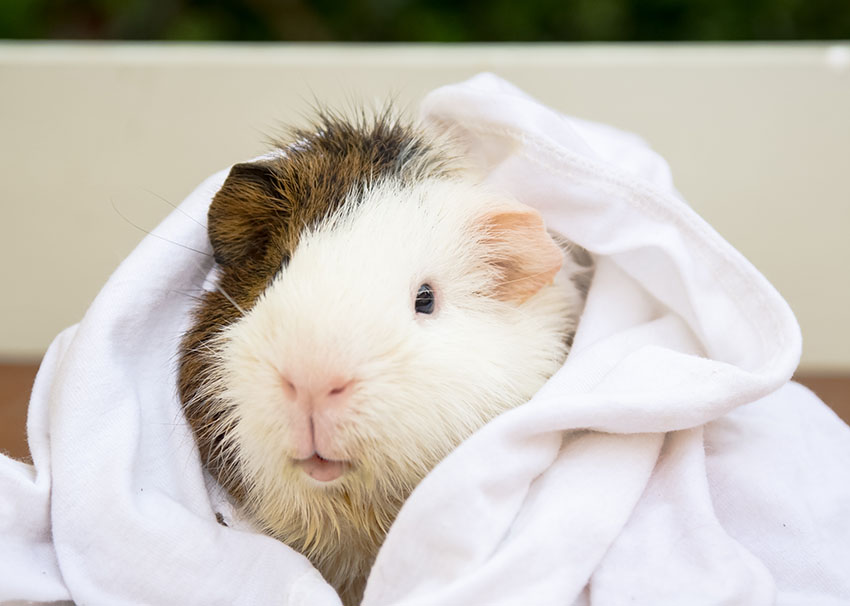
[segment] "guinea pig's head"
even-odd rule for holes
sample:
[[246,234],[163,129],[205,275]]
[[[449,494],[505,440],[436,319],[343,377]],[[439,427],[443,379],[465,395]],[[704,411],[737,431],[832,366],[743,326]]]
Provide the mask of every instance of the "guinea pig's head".
[[180,391],[207,466],[265,530],[307,552],[321,549],[323,529],[344,541],[361,532],[364,544],[378,543],[414,486],[459,443],[499,413],[527,401],[564,362],[583,300],[570,275],[580,266],[549,236],[537,211],[446,166],[442,153],[406,130],[386,166],[370,155],[359,170],[351,170],[351,141],[343,152],[325,149],[316,138],[288,148],[280,157],[235,168],[210,208],[210,237],[220,267],[220,291],[208,293],[184,342]]

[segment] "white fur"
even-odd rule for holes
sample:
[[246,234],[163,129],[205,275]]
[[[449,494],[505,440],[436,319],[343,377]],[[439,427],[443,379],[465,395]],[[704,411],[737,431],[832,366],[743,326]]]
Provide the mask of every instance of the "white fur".
[[[475,231],[476,218],[498,201],[498,196],[480,186],[456,180],[434,179],[407,186],[389,180],[371,186],[359,203],[349,202],[341,213],[304,234],[289,263],[245,316],[221,334],[222,367],[220,404],[237,422],[228,443],[237,451],[242,475],[250,480],[249,510],[267,530],[324,562],[328,542],[362,544],[372,558],[403,499],[427,472],[471,433],[504,410],[527,401],[561,365],[567,352],[566,337],[573,332],[583,301],[569,277],[574,268],[569,254],[556,280],[520,305],[490,298],[496,273],[484,260],[481,235]],[[318,378],[332,374],[355,378],[358,382],[348,406],[329,418],[326,429],[334,439],[335,457],[351,461],[351,470],[338,480],[324,484],[312,480],[294,465],[297,417],[281,386],[281,374]],[[432,315],[415,314],[414,299],[420,284],[431,284],[438,299]],[[372,560],[333,561],[340,574],[365,573]]]

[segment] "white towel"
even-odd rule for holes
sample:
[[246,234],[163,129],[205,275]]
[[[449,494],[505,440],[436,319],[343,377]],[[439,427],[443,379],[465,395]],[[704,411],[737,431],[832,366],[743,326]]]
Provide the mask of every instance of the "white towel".
[[[769,283],[677,196],[666,163],[631,134],[556,114],[493,75],[432,91],[422,105],[424,120],[459,131],[492,181],[541,211],[550,226],[594,253],[598,266],[572,353],[562,369],[528,403],[495,419],[463,444],[427,476],[404,505],[381,550],[367,585],[363,605],[772,604],[850,604],[850,429],[806,389],[788,381],[799,359],[800,333],[791,311]],[[340,604],[338,598],[304,557],[243,524],[202,468],[174,389],[177,348],[193,302],[187,295],[205,285],[213,270],[211,258],[169,243],[209,252],[202,224],[207,206],[227,172],[210,177],[135,250],[116,271],[79,324],[62,333],[51,346],[34,385],[28,428],[34,466],[0,458],[0,603],[70,601],[83,605],[281,604],[319,606]],[[216,511],[224,511],[231,527],[217,524]]]

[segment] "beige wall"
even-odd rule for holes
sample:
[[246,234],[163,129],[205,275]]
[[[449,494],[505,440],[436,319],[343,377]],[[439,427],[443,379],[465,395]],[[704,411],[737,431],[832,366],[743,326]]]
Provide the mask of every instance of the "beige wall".
[[0,149],[2,216],[0,220],[0,359],[39,356],[59,329],[78,320],[110,272],[144,234],[118,214],[112,204],[133,223],[149,229],[171,209],[161,198],[177,204],[203,177],[238,160],[259,154],[280,124],[300,120],[315,98],[334,106],[355,101],[379,102],[391,96],[411,111],[426,90],[487,70],[496,72],[561,111],[641,133],[671,164],[679,189],[696,209],[773,281],[797,313],[805,339],[803,365],[809,370],[850,370],[850,92],[850,45],[662,46],[383,46],[65,45],[0,43]]

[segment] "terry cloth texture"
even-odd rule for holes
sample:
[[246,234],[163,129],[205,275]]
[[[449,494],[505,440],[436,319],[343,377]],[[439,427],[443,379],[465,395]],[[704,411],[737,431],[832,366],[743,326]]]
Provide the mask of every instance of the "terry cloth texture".
[[[540,211],[550,226],[593,253],[597,269],[571,355],[561,370],[525,405],[503,414],[472,436],[427,476],[403,507],[374,565],[363,603],[367,606],[634,604],[838,605],[850,602],[850,429],[808,390],[789,381],[800,355],[800,332],[788,305],[759,273],[678,197],[666,163],[638,138],[609,127],[559,115],[498,78],[487,74],[431,92],[421,107],[424,120],[461,136],[492,182]],[[80,323],[58,336],[44,360],[32,393],[28,431],[34,466],[0,458],[0,603],[73,601],[81,605],[338,605],[340,600],[303,556],[244,525],[203,469],[175,393],[175,360],[193,301],[184,294],[207,286],[214,271],[211,259],[167,242],[209,252],[203,221],[211,198],[226,177],[223,171],[207,180],[120,265]],[[222,512],[230,527],[217,524],[216,512]]]

